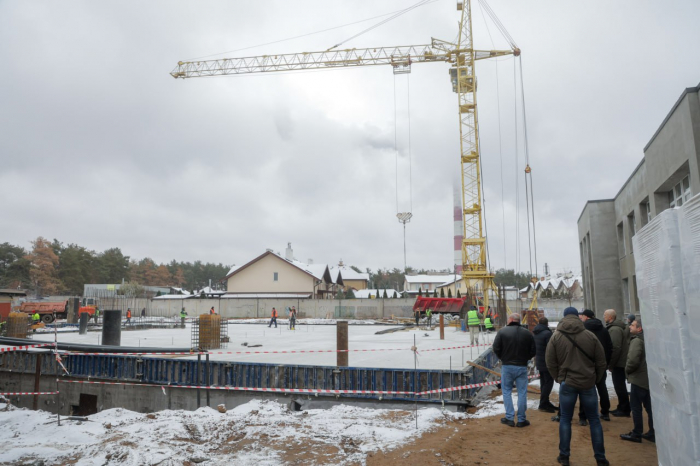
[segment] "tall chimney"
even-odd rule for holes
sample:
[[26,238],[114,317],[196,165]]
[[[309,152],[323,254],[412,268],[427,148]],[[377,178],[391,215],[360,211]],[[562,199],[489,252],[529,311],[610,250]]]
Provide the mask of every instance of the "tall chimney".
[[455,274],[462,274],[463,269],[462,254],[463,232],[463,213],[461,199],[461,188],[459,180],[455,179],[453,183],[453,195],[454,205],[453,209],[454,229],[454,270]]
[[294,260],[293,251],[291,245],[289,242],[285,252],[285,258],[290,261]]

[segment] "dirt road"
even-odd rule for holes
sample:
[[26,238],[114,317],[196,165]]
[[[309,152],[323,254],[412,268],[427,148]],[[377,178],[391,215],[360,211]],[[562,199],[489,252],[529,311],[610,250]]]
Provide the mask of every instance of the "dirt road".
[[[558,453],[558,423],[551,421],[551,414],[529,409],[527,416],[532,425],[525,428],[511,428],[500,423],[501,415],[479,419],[469,419],[453,421],[436,431],[424,435],[413,443],[387,453],[375,453],[367,458],[367,466],[409,465],[556,465]],[[632,418],[611,418],[610,422],[602,421],[605,439],[606,455],[611,465],[633,464],[637,466],[658,465],[655,444],[645,441],[641,444],[622,441],[618,435],[632,430]],[[590,439],[590,428],[579,426],[576,413],[572,425],[571,464],[575,466],[595,465]],[[617,401],[612,399],[613,407]]]

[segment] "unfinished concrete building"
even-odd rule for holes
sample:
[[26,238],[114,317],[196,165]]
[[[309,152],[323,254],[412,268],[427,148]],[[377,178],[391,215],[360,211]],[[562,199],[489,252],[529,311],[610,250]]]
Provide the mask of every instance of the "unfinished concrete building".
[[580,255],[583,278],[585,306],[593,310],[601,317],[605,309],[612,308],[628,313],[639,313],[639,306],[632,239],[636,231],[648,223],[650,219],[667,209],[680,206],[700,191],[700,103],[698,86],[685,89],[665,119],[644,149],[644,157],[617,194],[614,199],[592,200],[587,202],[578,220]]

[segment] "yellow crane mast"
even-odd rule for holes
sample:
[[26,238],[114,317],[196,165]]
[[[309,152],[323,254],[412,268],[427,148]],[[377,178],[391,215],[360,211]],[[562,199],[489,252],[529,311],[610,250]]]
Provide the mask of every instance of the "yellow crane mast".
[[519,56],[520,50],[515,46],[510,50],[475,51],[473,42],[471,1],[457,4],[457,9],[462,11],[457,44],[432,38],[430,45],[418,45],[322,51],[211,60],[180,62],[170,74],[177,79],[302,70],[342,68],[378,65],[391,65],[395,74],[410,73],[412,63],[446,62],[451,64],[450,73],[453,90],[458,95],[458,112],[460,135],[460,154],[463,216],[462,273],[465,284],[471,290],[483,293],[483,306],[488,309],[488,290],[495,290],[494,277],[488,269],[482,198],[477,106],[475,64],[477,60],[509,55]]

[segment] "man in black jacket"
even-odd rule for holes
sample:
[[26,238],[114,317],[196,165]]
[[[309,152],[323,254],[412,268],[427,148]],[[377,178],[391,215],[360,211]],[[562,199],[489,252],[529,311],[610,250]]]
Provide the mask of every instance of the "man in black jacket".
[[553,413],[557,412],[557,408],[551,403],[549,398],[553,387],[553,379],[547,368],[545,360],[545,356],[547,344],[552,335],[552,331],[549,329],[547,317],[541,317],[538,324],[533,330],[536,348],[536,366],[540,374],[540,386],[541,390],[540,401],[538,409],[546,412]]
[[[501,385],[506,413],[506,417],[501,419],[501,423],[511,426],[525,427],[531,424],[526,418],[528,374],[527,365],[529,360],[536,355],[534,335],[520,325],[520,316],[512,313],[508,318],[507,326],[501,329],[494,338],[493,351],[501,361]],[[516,425],[514,419],[515,413],[512,398],[512,390],[514,381],[517,387],[518,397],[518,421]]]
[[[606,364],[610,364],[613,347],[612,340],[603,322],[596,318],[592,310],[587,309],[582,311],[579,317],[584,324],[585,329],[591,331],[597,337],[604,349]],[[606,421],[610,421],[610,401],[606,384],[607,373],[605,373],[602,379],[596,383],[596,388],[599,396],[600,404],[600,418]],[[579,424],[583,426],[589,425],[581,405],[579,407]]]

